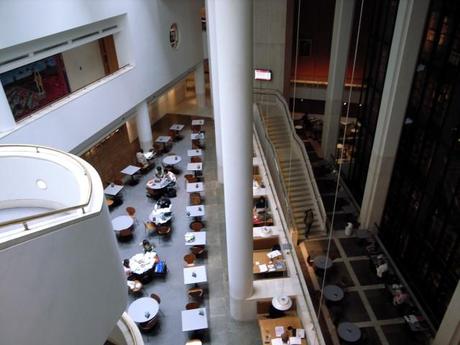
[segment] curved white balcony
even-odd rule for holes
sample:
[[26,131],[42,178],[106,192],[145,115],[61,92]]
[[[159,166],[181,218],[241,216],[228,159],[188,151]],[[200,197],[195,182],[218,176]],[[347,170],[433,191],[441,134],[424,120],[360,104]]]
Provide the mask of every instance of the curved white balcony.
[[87,163],[75,156],[49,148],[30,146],[9,146],[0,146],[0,230],[0,273],[3,278],[0,282],[0,325],[1,343],[10,344],[103,344],[120,318],[126,306],[126,284],[107,208],[104,203],[102,183],[96,171]]

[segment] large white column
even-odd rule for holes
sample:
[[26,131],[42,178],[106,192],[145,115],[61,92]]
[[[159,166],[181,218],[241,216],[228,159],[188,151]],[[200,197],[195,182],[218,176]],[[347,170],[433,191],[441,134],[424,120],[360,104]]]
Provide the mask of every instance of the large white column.
[[137,105],[136,110],[137,113],[136,118],[136,126],[141,149],[145,152],[149,151],[153,147],[153,143],[151,125],[148,109],[147,101],[143,100],[140,104]]
[[5,132],[14,129],[16,123],[13,115],[8,101],[2,85],[0,82],[0,132]]
[[444,316],[435,338],[432,344],[435,345],[456,345],[460,344],[460,313],[458,312],[460,309],[460,281],[455,290]]
[[218,60],[217,57],[217,53],[215,25],[215,16],[208,13],[215,13],[214,9],[215,5],[214,1],[206,1],[207,36],[208,35],[207,39],[209,56],[209,66],[211,89],[211,95],[214,121],[217,169],[217,178],[219,183],[223,183],[224,179],[223,172],[222,149],[222,139],[221,128],[222,128],[220,116],[221,116],[219,109],[219,99],[218,78],[218,70],[216,64]]
[[390,52],[374,140],[363,198],[360,216],[360,221],[363,228],[370,228],[380,223],[387,195],[404,119],[414,73],[428,8],[429,0],[400,0]]
[[211,36],[211,47],[216,46],[218,59],[212,66],[218,70],[218,82],[211,87],[218,88],[219,98],[219,110],[221,115],[223,162],[225,181],[224,185],[229,287],[230,301],[230,313],[235,320],[247,320],[256,318],[255,305],[247,300],[253,292],[252,253],[253,247],[251,214],[252,210],[252,111],[253,15],[252,1],[242,0],[208,0],[209,18],[214,17],[215,31],[215,37]]
[[197,65],[194,73],[195,85],[195,93],[197,101],[198,106],[203,107],[206,105],[205,87],[205,83],[204,66],[202,61],[201,63]]
[[335,158],[340,122],[340,118],[342,111],[345,76],[349,53],[350,40],[353,21],[353,13],[355,5],[355,0],[336,0],[334,18],[330,60],[329,65],[328,82],[325,105],[325,111],[323,119],[322,140],[321,145],[323,156],[326,160],[330,159],[332,154]]

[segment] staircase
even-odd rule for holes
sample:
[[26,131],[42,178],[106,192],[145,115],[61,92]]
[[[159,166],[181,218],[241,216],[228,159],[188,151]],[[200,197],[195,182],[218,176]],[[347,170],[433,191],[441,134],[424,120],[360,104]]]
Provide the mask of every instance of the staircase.
[[268,90],[255,90],[254,96],[258,111],[255,116],[259,116],[264,128],[265,134],[272,147],[282,182],[283,188],[282,192],[288,204],[287,208],[290,214],[292,228],[296,231],[298,243],[305,239],[305,231],[304,216],[306,210],[312,209],[314,216],[314,221],[309,235],[320,234],[325,234],[325,213],[323,204],[314,178],[309,159],[302,142],[295,132],[289,113],[287,105],[282,97],[276,91]]

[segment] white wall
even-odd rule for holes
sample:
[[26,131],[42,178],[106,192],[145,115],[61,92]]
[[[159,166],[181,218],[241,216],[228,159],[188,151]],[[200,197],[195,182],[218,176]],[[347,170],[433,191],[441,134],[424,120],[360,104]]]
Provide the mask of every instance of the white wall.
[[[112,80],[63,105],[52,110],[36,119],[17,126],[16,130],[0,138],[0,143],[28,143],[46,145],[69,151],[76,147],[129,111],[139,103],[190,69],[202,60],[202,40],[200,16],[202,1],[162,0],[115,1],[109,0],[44,0],[39,2],[30,0],[0,1],[0,49],[88,24],[111,17],[125,14],[123,31],[114,38],[118,45],[123,47],[123,51],[118,53],[121,66],[127,62],[135,65],[132,69]],[[178,24],[181,40],[178,49],[171,48],[169,44],[169,27],[174,22]],[[48,15],[51,8],[53,15]]]
[[88,219],[0,251],[0,275],[5,278],[0,280],[1,297],[0,301],[0,324],[1,344],[19,344],[74,345],[103,344],[126,307],[126,284],[107,209],[105,205],[100,215]]
[[287,0],[254,0],[254,68],[269,69],[272,71],[272,81],[262,81],[254,80],[254,87],[262,88],[275,89],[283,93],[284,87],[285,49],[286,22]]
[[67,76],[71,91],[77,90],[105,76],[105,73],[99,46],[98,41],[95,41],[67,51],[62,54]]

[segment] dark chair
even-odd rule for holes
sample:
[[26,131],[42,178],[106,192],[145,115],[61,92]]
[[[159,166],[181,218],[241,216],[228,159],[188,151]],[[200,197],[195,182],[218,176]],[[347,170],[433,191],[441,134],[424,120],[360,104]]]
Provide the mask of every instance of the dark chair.
[[196,260],[196,256],[194,254],[190,253],[191,254],[186,254],[184,257],[184,262],[186,266],[194,266]]
[[190,204],[193,205],[201,205],[202,203],[202,199],[200,193],[196,192],[192,192],[194,193],[190,193]]
[[200,304],[196,302],[190,302],[186,304],[185,309],[187,310],[196,309],[200,307]]
[[204,254],[206,250],[205,246],[203,245],[197,245],[199,246],[194,246],[190,247],[190,249],[191,253],[198,257]]
[[184,176],[184,177],[188,183],[190,183],[197,182],[197,178],[193,175],[191,174],[187,174],[185,175]]
[[202,161],[201,157],[196,156],[192,156],[194,157],[191,157],[191,163],[201,163]]
[[117,233],[117,239],[121,241],[129,240],[133,238],[133,233],[131,229],[123,229]]
[[140,323],[138,326],[140,331],[146,333],[148,333],[152,331],[154,327],[158,324],[159,318],[160,317],[156,316],[151,320],[149,321],[144,323]]
[[197,232],[201,231],[204,227],[204,223],[201,221],[197,220],[190,223],[190,229],[196,232]]
[[193,299],[200,299],[202,298],[204,294],[204,290],[202,288],[196,287],[192,287],[194,288],[190,288],[187,292],[188,296]]

